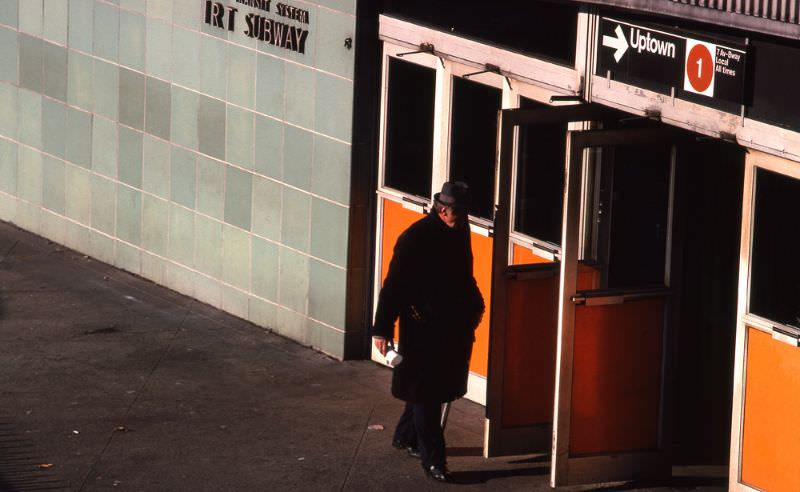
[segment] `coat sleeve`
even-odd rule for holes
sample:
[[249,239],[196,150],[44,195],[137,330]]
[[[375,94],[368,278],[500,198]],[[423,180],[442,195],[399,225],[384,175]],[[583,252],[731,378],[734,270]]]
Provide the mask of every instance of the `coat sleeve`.
[[406,306],[410,286],[409,281],[412,276],[409,270],[413,256],[411,241],[407,230],[398,238],[389,267],[388,272],[379,295],[373,330],[373,336],[380,336],[388,339],[393,336],[393,329],[395,321]]

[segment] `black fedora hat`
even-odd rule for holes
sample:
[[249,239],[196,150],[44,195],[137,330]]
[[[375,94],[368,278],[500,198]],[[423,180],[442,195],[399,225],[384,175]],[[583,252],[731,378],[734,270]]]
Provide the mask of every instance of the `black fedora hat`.
[[433,198],[444,206],[463,209],[468,207],[469,201],[469,189],[467,184],[461,181],[451,182],[448,181],[443,184],[441,192],[435,194]]

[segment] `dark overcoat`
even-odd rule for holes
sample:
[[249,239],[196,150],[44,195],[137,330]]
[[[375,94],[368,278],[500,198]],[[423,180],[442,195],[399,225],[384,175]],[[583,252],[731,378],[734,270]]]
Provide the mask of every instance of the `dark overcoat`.
[[397,240],[387,276],[380,292],[374,327],[374,335],[392,339],[395,319],[400,318],[399,351],[403,357],[402,362],[393,369],[392,394],[399,399],[414,402],[448,402],[466,394],[469,364],[475,330],[484,311],[484,303],[473,275],[473,262],[469,227],[449,228],[433,210],[428,215],[410,226]]

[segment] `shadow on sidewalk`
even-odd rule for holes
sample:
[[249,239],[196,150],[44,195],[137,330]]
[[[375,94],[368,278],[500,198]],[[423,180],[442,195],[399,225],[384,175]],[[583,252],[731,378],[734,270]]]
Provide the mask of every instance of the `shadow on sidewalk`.
[[465,471],[451,472],[451,483],[456,484],[465,485],[482,484],[486,483],[490,480],[514,477],[535,476],[545,475],[550,473],[550,467],[546,467],[522,469],[502,470],[487,470]]
[[628,491],[645,489],[662,488],[666,487],[678,490],[692,490],[700,488],[714,488],[727,489],[728,485],[728,477],[673,477],[669,479],[658,481],[635,481],[609,487],[599,487],[591,490],[601,490],[604,492]]
[[49,469],[52,465],[44,464],[41,460],[37,460],[37,456],[33,444],[19,437],[9,422],[0,420],[0,491],[7,492],[16,492],[46,490],[69,490],[66,483],[53,477]]

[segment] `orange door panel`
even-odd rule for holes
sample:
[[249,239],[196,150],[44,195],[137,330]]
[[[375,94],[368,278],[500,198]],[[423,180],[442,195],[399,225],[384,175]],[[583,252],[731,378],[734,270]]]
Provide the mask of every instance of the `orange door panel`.
[[553,276],[524,280],[509,279],[507,286],[507,321],[504,363],[502,427],[531,426],[552,423],[555,385],[558,298],[559,276],[554,272]]
[[486,378],[488,371],[489,322],[491,286],[493,239],[472,232],[473,266],[473,273],[486,305],[486,309],[482,320],[475,332],[475,341],[469,370]]
[[569,454],[578,455],[657,449],[658,445],[661,370],[664,311],[664,300],[659,298],[626,302],[622,304],[594,306],[577,305],[575,315],[575,332]]
[[550,263],[553,261],[534,254],[531,250],[517,244],[513,244],[512,249],[512,264],[515,265],[533,264],[544,263]]
[[748,327],[748,343],[746,355],[746,379],[744,393],[744,412],[741,466],[741,478],[743,482],[758,489],[773,492],[800,490],[800,428],[796,425],[800,417],[800,394],[796,390],[800,385],[800,349],[774,340],[770,335],[754,328]]
[[[402,233],[412,224],[423,217],[421,213],[409,210],[405,208],[400,204],[391,200],[383,199],[383,217],[381,247],[381,286],[386,277],[392,257],[393,250],[397,240]],[[395,326],[395,341],[398,337],[398,327],[396,321]]]

